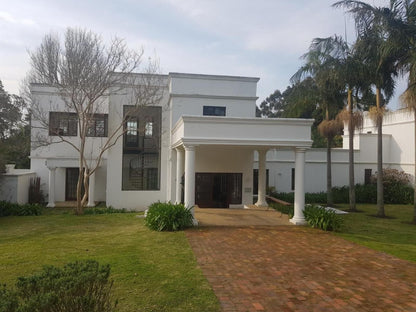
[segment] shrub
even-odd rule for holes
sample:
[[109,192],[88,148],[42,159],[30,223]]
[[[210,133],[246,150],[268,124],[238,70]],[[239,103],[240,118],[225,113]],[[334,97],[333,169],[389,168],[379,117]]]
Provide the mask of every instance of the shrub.
[[289,218],[292,218],[294,214],[294,206],[292,205],[288,206],[282,205],[271,201],[267,203],[269,204],[268,205],[274,209],[284,214],[287,214]]
[[7,289],[5,285],[1,285],[0,288],[0,312],[13,312],[17,311],[18,305],[18,301],[16,293]]
[[67,263],[63,268],[59,268],[52,266],[46,266],[40,273],[27,277],[19,277],[16,286],[16,290],[14,293],[4,288],[0,293],[0,307],[12,307],[3,311],[11,311],[18,306],[17,311],[22,312],[37,311],[50,312],[54,311],[67,312],[73,311],[86,312],[109,312],[115,310],[115,305],[111,301],[111,289],[114,282],[109,279],[110,269],[109,265],[100,266],[97,261],[90,260]]
[[328,210],[320,206],[312,205],[305,206],[304,215],[306,220],[312,227],[321,229],[325,231],[338,231],[342,225],[342,221],[341,217],[334,212],[335,211]]
[[111,206],[107,207],[97,207],[87,208],[84,210],[84,214],[88,215],[103,214],[125,213],[128,212],[125,208],[121,209],[116,209]]
[[[384,199],[385,203],[392,204],[409,204],[413,203],[414,192],[412,187],[410,184],[411,176],[403,171],[397,170],[398,169],[385,168],[383,171],[383,181]],[[377,181],[377,173],[375,173],[370,179],[371,184],[376,185]]]
[[26,204],[20,205],[16,203],[12,203],[5,201],[0,201],[0,217],[9,216],[22,216],[41,215],[44,207],[42,205],[38,204]]
[[160,202],[156,202],[149,206],[145,220],[145,223],[150,229],[158,231],[176,231],[185,229],[185,228],[193,226],[193,218],[191,208],[187,208],[182,204],[173,204],[169,202],[165,203]]

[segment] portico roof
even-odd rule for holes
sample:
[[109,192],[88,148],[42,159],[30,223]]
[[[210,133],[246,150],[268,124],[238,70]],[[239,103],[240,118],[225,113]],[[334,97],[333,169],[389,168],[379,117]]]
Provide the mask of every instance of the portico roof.
[[312,144],[311,135],[311,127],[314,120],[310,119],[280,118],[251,118],[229,117],[205,116],[182,116],[174,126],[171,134],[172,142],[171,147],[174,148],[183,145],[222,145],[268,147],[270,148],[287,147],[310,148]]

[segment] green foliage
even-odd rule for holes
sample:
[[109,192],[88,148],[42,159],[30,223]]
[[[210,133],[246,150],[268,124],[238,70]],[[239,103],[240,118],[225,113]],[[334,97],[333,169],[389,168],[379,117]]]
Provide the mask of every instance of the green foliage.
[[[386,204],[409,204],[413,203],[414,194],[414,190],[411,185],[407,184],[390,183],[384,187],[384,200]],[[369,184],[365,185],[359,184],[355,184],[356,202],[359,203],[376,203],[377,199],[377,189],[376,184]],[[341,187],[332,187],[333,203],[338,204],[349,202],[349,186],[343,186]],[[309,204],[326,203],[326,192],[321,192],[317,193],[305,193],[305,203]],[[292,203],[294,202],[294,193],[283,193],[271,192],[270,195],[278,199]]]
[[[413,188],[410,184],[411,179],[410,175],[402,171],[396,169],[386,168],[383,171],[383,179],[384,199],[385,203],[396,204],[409,204],[413,203],[414,193]],[[371,184],[376,185],[377,181],[377,173],[372,175],[370,179]]]
[[6,288],[6,285],[0,285],[0,312],[13,312],[17,311],[18,305],[18,301],[16,293]]
[[283,205],[271,201],[267,203],[269,204],[268,205],[274,209],[284,214],[287,214],[289,218],[292,218],[294,214],[294,206],[292,205],[286,206],[288,205]]
[[156,202],[149,206],[145,220],[145,224],[151,229],[157,231],[175,231],[182,230],[188,227],[193,227],[193,218],[191,208],[187,208],[182,204],[173,204],[169,202],[165,203],[160,202]]
[[25,204],[21,205],[16,203],[12,203],[5,201],[0,201],[0,217],[9,216],[34,216],[41,215],[44,207],[42,205],[38,204]]
[[[38,311],[47,312],[53,312],[57,311],[62,312],[70,311],[89,312],[109,312],[115,310],[115,305],[111,301],[111,289],[114,282],[109,279],[110,273],[110,269],[109,265],[100,266],[98,262],[94,260],[86,260],[66,264],[63,268],[51,266],[45,266],[41,272],[27,277],[19,277],[16,285],[16,289],[15,293],[4,288],[0,292],[0,307],[5,306],[9,306],[13,311],[24,312]],[[11,298],[6,298],[7,294]],[[15,309],[17,305],[19,309]]]
[[116,209],[111,206],[107,207],[96,207],[88,208],[84,209],[84,214],[87,215],[106,214],[122,213],[126,213],[128,212],[125,208],[121,209]]
[[312,227],[321,229],[325,231],[339,231],[341,227],[342,223],[342,218],[333,211],[327,210],[321,206],[311,205],[305,206],[304,215],[306,220]]

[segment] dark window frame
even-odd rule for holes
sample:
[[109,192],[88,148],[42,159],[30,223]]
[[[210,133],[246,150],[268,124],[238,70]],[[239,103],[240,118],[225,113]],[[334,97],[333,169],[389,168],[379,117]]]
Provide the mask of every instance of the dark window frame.
[[291,190],[294,191],[295,189],[295,168],[291,168]]
[[364,184],[366,185],[371,184],[372,169],[364,169]]
[[[94,114],[90,121],[90,123],[88,126],[86,137],[107,137],[108,135],[108,114]],[[97,122],[98,122],[100,121],[104,122],[103,133],[97,133],[99,132],[101,128],[99,126],[97,129]]]
[[[76,113],[64,112],[49,112],[49,136],[78,136],[78,119]],[[66,122],[66,126],[64,125]]]
[[[137,109],[130,106],[124,106],[123,109],[125,119],[123,141],[123,169],[121,191],[160,191],[161,187],[161,151],[162,108],[159,106],[145,106]],[[128,142],[128,121],[135,121],[135,135],[132,135],[131,142]],[[151,122],[151,126],[147,125]]]
[[224,106],[203,106],[203,115],[206,116],[226,116],[226,107]]

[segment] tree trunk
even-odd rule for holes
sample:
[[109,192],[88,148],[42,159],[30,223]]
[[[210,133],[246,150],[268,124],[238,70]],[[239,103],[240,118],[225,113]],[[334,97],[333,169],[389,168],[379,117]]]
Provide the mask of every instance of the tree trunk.
[[82,192],[83,174],[83,167],[81,158],[80,156],[79,167],[79,174],[78,178],[76,196],[77,194],[77,206],[75,212],[77,215],[81,215],[83,211],[82,210]]
[[382,150],[383,152],[382,145],[382,125],[383,119],[380,111],[381,107],[380,105],[381,97],[379,88],[376,88],[376,92],[377,116],[377,207],[378,209],[377,216],[381,217],[385,217],[384,202],[383,178],[383,159]]
[[415,151],[414,158],[414,176],[415,180],[414,185],[414,208],[413,223],[416,224],[416,108],[414,108],[414,153]]
[[332,186],[332,170],[331,166],[332,162],[331,157],[331,141],[333,141],[329,138],[327,138],[327,206],[333,206]]
[[355,185],[354,168],[354,147],[353,143],[355,126],[353,123],[353,109],[351,96],[352,90],[348,88],[348,99],[349,119],[348,123],[349,137],[349,207],[350,211],[356,211]]

